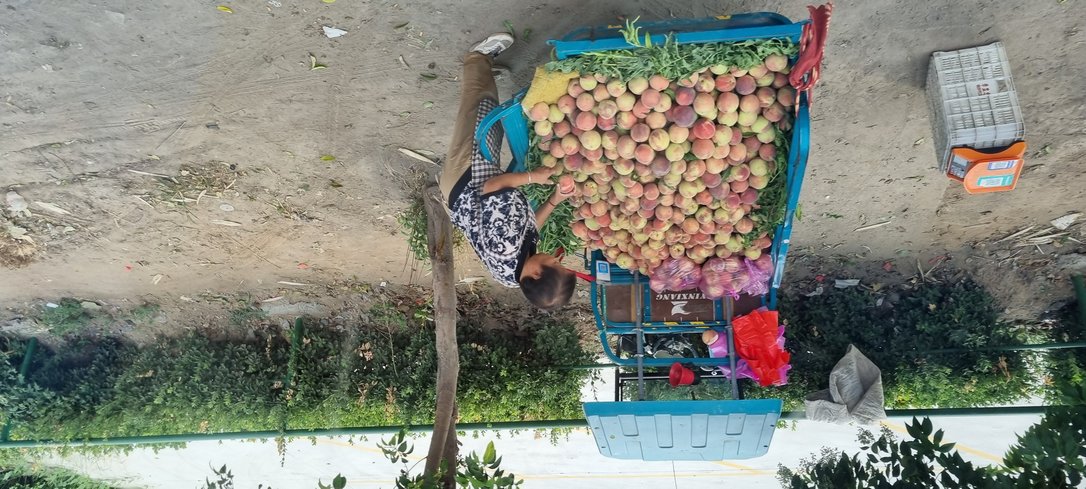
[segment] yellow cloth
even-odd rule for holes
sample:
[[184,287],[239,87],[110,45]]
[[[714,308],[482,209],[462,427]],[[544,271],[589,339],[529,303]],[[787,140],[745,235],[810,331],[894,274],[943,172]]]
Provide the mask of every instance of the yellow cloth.
[[569,80],[580,77],[578,72],[553,72],[547,70],[541,66],[536,68],[534,76],[528,91],[522,101],[522,107],[526,112],[534,105],[540,102],[551,104],[555,103],[561,96],[567,93]]

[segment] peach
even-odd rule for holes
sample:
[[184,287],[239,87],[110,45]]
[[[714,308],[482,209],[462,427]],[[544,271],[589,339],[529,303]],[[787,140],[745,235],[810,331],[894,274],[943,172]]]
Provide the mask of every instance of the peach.
[[548,151],[550,155],[556,158],[562,158],[566,156],[566,153],[563,148],[560,144],[550,144]]
[[732,192],[740,193],[744,191],[749,188],[749,182],[746,180],[739,181],[737,180],[729,183]]
[[763,64],[761,63],[748,69],[748,74],[756,79],[766,75],[770,70]]
[[687,151],[685,147],[680,143],[670,143],[666,149],[664,155],[667,161],[672,162],[679,162],[683,160]]
[[699,79],[699,74],[695,73],[687,77],[680,79],[676,82],[677,86],[685,87],[689,87],[691,88],[695,87]]
[[753,204],[757,201],[758,193],[756,189],[749,188],[740,194],[740,201],[744,204]]
[[752,220],[744,217],[744,218],[739,220],[734,226],[736,231],[741,234],[747,234],[751,232],[754,228],[754,224]]
[[769,127],[770,123],[765,117],[760,116],[756,118],[754,123],[750,125],[753,132],[758,133]]
[[753,94],[757,87],[755,78],[750,75],[745,75],[737,77],[736,82],[735,92],[741,95]]
[[728,159],[734,162],[742,162],[746,160],[747,153],[745,145],[741,144],[732,144],[730,147],[730,151],[728,155]]
[[717,187],[723,183],[723,179],[720,174],[716,173],[706,173],[701,176],[702,183],[706,185],[707,189]]
[[652,162],[655,157],[655,153],[649,145],[645,144],[639,144],[635,150],[635,157],[638,162],[643,163],[648,163]]
[[611,100],[604,100],[597,103],[596,111],[597,115],[602,118],[614,118],[619,110],[617,104]]
[[730,144],[716,144],[715,148],[711,159],[717,159],[722,161],[727,158],[730,153]]
[[635,142],[642,143],[648,140],[650,134],[651,128],[647,125],[643,123],[637,123],[631,128],[630,132],[630,136]]
[[644,192],[644,198],[656,200],[660,197],[660,192],[658,186],[654,183],[648,183],[643,186]]
[[656,155],[650,165],[653,175],[658,178],[668,175],[671,169],[671,161],[667,159],[664,155]]
[[643,185],[638,182],[632,182],[627,188],[627,194],[630,199],[636,200],[641,198],[643,194]]
[[692,144],[691,151],[696,158],[702,159],[712,157],[714,152],[715,146],[710,139],[697,139]]
[[615,161],[621,158],[615,149],[603,149],[603,156],[606,160]]
[[775,54],[766,57],[764,61],[765,67],[770,71],[775,72],[779,72],[785,69],[788,65],[788,59],[784,56],[779,54]]
[[613,165],[614,171],[619,175],[623,176],[632,174],[634,169],[634,161],[627,159],[620,159],[622,160],[615,161]]
[[656,112],[666,112],[672,107],[673,103],[672,99],[666,94],[661,94],[661,98],[659,102],[653,109]]
[[722,183],[712,187],[708,187],[707,190],[712,196],[716,201],[723,201],[727,196],[731,188],[727,185]]
[[[729,187],[729,192],[725,198],[723,203],[725,209],[730,209],[735,210],[740,208],[741,202],[739,194],[730,191]],[[729,211],[729,221],[731,221],[731,214]]]
[[553,124],[564,120],[565,116],[557,106],[558,105],[550,105],[547,120]]
[[769,73],[761,77],[756,78],[756,86],[761,87],[770,87],[775,80],[776,74]]
[[694,111],[700,116],[713,119],[716,119],[716,101],[712,94],[708,93],[699,93],[695,98],[693,104]]
[[693,234],[697,233],[700,227],[700,224],[696,218],[691,216],[684,219],[681,225],[682,230],[688,234]]
[[692,88],[680,87],[675,90],[675,102],[676,104],[685,106],[690,105],[693,103],[696,93]]
[[752,94],[742,96],[739,100],[739,110],[743,112],[750,112],[757,113],[761,106],[761,101],[756,95]]
[[721,125],[732,127],[731,126],[736,126],[739,114],[736,110],[731,112],[726,112],[718,114],[717,122]]
[[616,132],[612,131],[607,131],[600,135],[602,136],[601,147],[611,150],[617,149],[617,143],[619,136]]
[[[571,134],[568,134],[561,139],[561,148],[565,154],[573,155],[578,153],[581,147],[580,142],[578,137]],[[580,169],[571,167],[574,170]]]
[[620,112],[615,116],[616,126],[625,130],[630,130],[637,121],[637,117],[630,112]]
[[709,67],[709,71],[715,75],[723,75],[729,72],[729,66],[724,64],[717,64]]
[[590,91],[596,88],[598,84],[598,80],[594,76],[590,75],[582,75],[578,81],[581,88],[586,91]]
[[668,88],[670,83],[668,79],[660,75],[654,75],[649,78],[648,82],[650,87],[655,90],[660,91]]
[[[541,157],[541,163],[544,167],[553,168],[558,167],[558,159],[548,154]],[[567,174],[563,176],[568,176]]]
[[758,88],[754,94],[757,98],[761,107],[764,108],[768,107],[775,102],[777,97],[776,90],[767,86]]
[[610,95],[605,85],[598,85],[592,92],[594,100],[598,102],[609,99]]
[[616,149],[620,156],[620,157],[628,159],[634,158],[634,152],[638,143],[628,135],[624,135],[619,137],[616,143]]
[[616,120],[613,118],[597,117],[597,126],[600,130],[605,131],[609,131],[615,129],[616,125]]
[[657,129],[662,128],[667,124],[667,119],[664,113],[658,112],[651,112],[645,119],[645,123],[652,129]]
[[791,107],[795,105],[796,94],[795,89],[789,86],[778,88],[777,95],[777,100],[783,107]]
[[784,108],[780,103],[773,101],[770,105],[763,110],[763,116],[771,122],[777,122],[784,118],[786,112]]
[[656,105],[660,103],[661,93],[657,89],[651,88],[642,92],[640,96],[640,100],[645,107],[652,108],[656,107]]
[[553,125],[549,120],[544,119],[544,120],[534,122],[533,127],[535,133],[539,136],[545,137],[551,135],[553,131]]
[[662,221],[666,222],[671,219],[671,214],[673,214],[674,210],[671,205],[661,205],[657,204],[655,211],[656,219]]
[[710,93],[716,88],[715,79],[711,76],[707,74],[703,74],[698,78],[697,82],[693,88],[696,91],[700,93]]
[[671,125],[668,129],[669,138],[671,142],[681,143],[685,141],[689,138],[689,129],[678,125]]
[[730,143],[732,136],[732,128],[725,126],[719,126],[719,125],[715,127],[715,132],[711,138],[715,144],[719,146],[731,144]]
[[777,89],[784,87],[789,85],[790,81],[786,75],[779,73],[774,74],[774,81],[770,86]]
[[544,102],[539,102],[531,107],[528,111],[529,119],[535,122],[546,120],[550,112],[550,109],[548,104]]
[[641,183],[646,184],[654,182],[655,178],[652,172],[650,164],[637,163],[635,166],[635,173]]
[[694,199],[698,204],[707,207],[703,207],[706,211],[710,210],[709,206],[714,202],[714,198],[713,198],[711,193],[707,189],[699,192],[695,195]]
[[759,117],[758,112],[749,112],[741,110],[738,114],[737,124],[742,127],[749,127],[755,123]]
[[766,144],[774,142],[776,138],[776,129],[771,125],[767,125],[762,131],[758,132],[757,137],[758,140]]
[[581,87],[579,83],[579,79],[571,79],[567,87],[567,94],[575,98],[586,91]]
[[675,125],[688,128],[692,126],[697,119],[697,114],[691,106],[675,106],[670,112],[670,119]]
[[743,138],[742,143],[747,147],[747,151],[748,155],[755,155],[762,144],[756,138],[752,136],[747,137]]
[[631,110],[632,114],[638,119],[644,119],[652,110],[651,108],[646,106],[639,100],[634,105]]
[[[758,153],[758,157],[766,161],[767,169],[770,161],[771,163],[776,157],[776,149],[775,145],[771,144],[762,144],[759,148]],[[768,174],[768,168],[767,171]]]
[[642,77],[636,77],[631,79],[627,83],[627,87],[630,92],[635,95],[640,95],[649,85],[648,80]]
[[711,140],[714,136],[716,132],[716,126],[712,120],[707,119],[699,119],[694,124],[690,131],[690,134],[693,139],[698,139]]
[[575,102],[578,109],[582,111],[588,111],[592,110],[595,106],[595,100],[591,94],[586,92],[587,93],[583,93],[576,97]]
[[664,151],[671,142],[667,131],[661,128],[659,129],[653,129],[650,134],[648,141],[649,146],[656,151]]
[[609,81],[606,85],[606,89],[608,93],[611,97],[618,97],[626,92],[626,84],[616,79]]
[[597,121],[596,115],[590,112],[582,112],[576,115],[574,126],[582,131],[587,131],[595,128]]
[[581,147],[581,153],[587,160],[594,161],[600,160],[603,156],[603,150],[600,148],[592,149],[592,150]]
[[747,70],[746,69],[742,69],[737,66],[733,67],[732,68],[729,72],[732,76],[737,78],[743,76],[747,74]]
[[715,80],[715,87],[717,91],[724,93],[733,91],[735,87],[736,83],[736,78],[728,74],[719,74]]
[[558,108],[563,114],[568,115],[573,114],[576,108],[577,110],[576,99],[568,94],[560,97],[556,104]]
[[552,130],[555,137],[560,138],[570,133],[571,127],[570,123],[564,120],[563,121],[556,123],[552,125]]
[[768,184],[769,180],[769,177],[764,175],[753,175],[747,180],[751,188],[760,190],[765,188]]
[[694,181],[701,177],[705,173],[706,165],[704,160],[695,160],[688,162],[686,171],[682,174],[685,181]]
[[633,107],[637,100],[637,97],[631,93],[623,93],[616,97],[614,101],[619,111],[624,111],[622,112],[630,111]]
[[722,159],[713,157],[705,160],[706,166],[706,173],[719,174],[723,172],[728,166],[727,162]]
[[740,106],[741,101],[738,95],[732,92],[724,92],[719,95],[716,102],[716,106],[719,111],[727,113],[736,111]]

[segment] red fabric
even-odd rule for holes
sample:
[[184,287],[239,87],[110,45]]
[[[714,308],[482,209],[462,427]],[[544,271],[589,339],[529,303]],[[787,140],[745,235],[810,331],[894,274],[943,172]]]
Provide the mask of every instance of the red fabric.
[[818,7],[808,6],[811,18],[811,22],[805,25],[801,37],[799,58],[789,74],[789,83],[799,91],[808,91],[808,96],[810,101],[810,95],[809,91],[818,81],[825,48],[826,38],[833,5],[831,2]]
[[790,354],[779,345],[778,338],[780,333],[779,324],[779,317],[777,311],[758,310],[746,315],[733,319],[734,337],[737,352],[742,359],[746,361],[761,386],[782,385],[784,381],[781,374],[783,367],[790,363]]

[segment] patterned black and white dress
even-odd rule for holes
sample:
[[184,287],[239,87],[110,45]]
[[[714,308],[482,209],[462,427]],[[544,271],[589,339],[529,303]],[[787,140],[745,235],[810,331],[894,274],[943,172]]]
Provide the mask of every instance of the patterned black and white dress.
[[[488,194],[482,194],[484,182],[503,173],[500,167],[500,151],[503,134],[500,124],[495,124],[487,135],[486,143],[494,160],[489,162],[482,156],[477,143],[473,144],[470,174],[465,183],[454,187],[450,200],[452,223],[461,230],[483,263],[497,281],[503,285],[513,288],[519,287],[519,277],[525,259],[534,254],[538,235],[535,225],[535,214],[524,194],[515,188],[502,189]],[[498,104],[492,99],[484,99],[480,104],[475,127]]]

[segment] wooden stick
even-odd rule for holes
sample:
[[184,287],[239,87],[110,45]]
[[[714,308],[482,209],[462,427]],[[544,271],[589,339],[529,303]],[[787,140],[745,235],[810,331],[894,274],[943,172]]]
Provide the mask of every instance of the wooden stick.
[[448,470],[455,471],[455,452],[450,456],[447,449],[450,444],[455,445],[456,396],[459,366],[456,327],[457,312],[456,305],[455,278],[453,263],[453,247],[452,226],[436,185],[430,185],[422,191],[427,218],[428,249],[430,256],[433,274],[434,316],[438,370],[437,375],[437,393],[434,429],[425,465],[424,473],[427,480],[435,476],[443,459],[449,459]]

